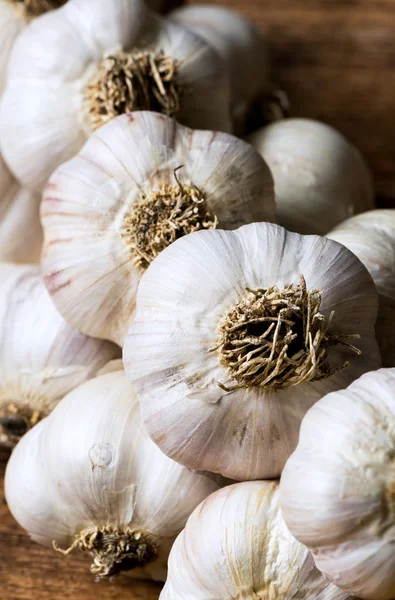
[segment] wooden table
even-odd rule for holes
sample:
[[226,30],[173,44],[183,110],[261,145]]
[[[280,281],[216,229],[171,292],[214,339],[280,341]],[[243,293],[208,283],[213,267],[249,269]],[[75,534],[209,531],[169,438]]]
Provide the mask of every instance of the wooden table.
[[[320,119],[338,128],[363,151],[373,171],[380,205],[389,206],[395,202],[395,0],[213,0],[218,4],[224,4],[242,11],[260,25],[266,37],[272,58],[273,77],[289,94],[292,116],[304,116]],[[157,600],[161,586],[147,583],[131,583],[127,577],[120,577],[112,583],[94,584],[88,570],[89,561],[79,556],[63,557],[30,541],[9,515],[2,490],[0,496],[0,595],[3,600],[57,600],[67,598],[78,600],[116,600],[131,599]],[[0,453],[1,478],[7,461],[7,452]]]

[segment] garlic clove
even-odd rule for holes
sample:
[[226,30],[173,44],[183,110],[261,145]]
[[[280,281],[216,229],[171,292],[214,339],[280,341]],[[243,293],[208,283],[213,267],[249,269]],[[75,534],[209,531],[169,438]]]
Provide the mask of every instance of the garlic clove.
[[120,349],[109,343],[87,337],[66,324],[56,310],[41,280],[38,266],[31,266],[2,263],[0,267],[0,277],[2,293],[0,300],[0,328],[2,332],[0,348],[0,444],[11,447],[15,445],[20,436],[48,414],[65,394],[92,376],[111,359],[119,356]]
[[[97,131],[74,159],[63,165],[53,174],[44,193],[41,215],[46,238],[42,260],[44,279],[51,296],[60,312],[69,323],[87,334],[111,340],[122,345],[134,312],[137,286],[146,267],[160,251],[175,239],[196,229],[216,227],[218,221],[222,227],[232,229],[247,222],[274,219],[273,183],[269,168],[251,146],[232,136],[222,133],[191,130],[162,115],[150,112],[140,111],[114,119]],[[181,193],[182,205],[177,206]]]
[[361,261],[369,271],[375,283],[379,296],[379,310],[376,325],[376,334],[382,356],[384,366],[391,367],[395,365],[395,333],[394,329],[395,301],[395,210],[389,209],[379,209],[355,216],[338,225],[327,237],[341,243],[352,251]]
[[374,208],[374,191],[370,172],[360,152],[353,146],[336,130],[320,122],[307,119],[287,119],[258,130],[247,139],[267,162],[273,174],[275,186],[278,223],[290,230],[305,234],[325,234],[338,224],[355,214]]
[[[297,443],[300,422],[308,408],[329,391],[342,388],[364,372],[380,367],[380,358],[374,332],[377,309],[377,297],[373,281],[359,260],[341,245],[317,236],[300,236],[268,223],[245,225],[236,231],[218,231],[197,232],[178,241],[161,253],[149,267],[141,280],[137,296],[136,313],[125,342],[123,356],[126,372],[140,397],[142,416],[151,437],[169,457],[193,469],[204,469],[238,480],[278,477],[285,462]],[[302,302],[279,329],[267,331],[266,321],[255,329],[254,318],[272,319],[278,328],[279,317],[269,298],[274,297],[274,307],[287,303]],[[265,303],[258,306],[254,317],[250,317],[243,303],[251,300],[253,293],[246,290],[272,290]],[[319,298],[318,309],[310,319],[311,340],[296,316],[309,311]],[[322,324],[326,338],[312,349],[313,340],[319,339]],[[241,332],[223,343],[224,331]],[[305,279],[305,292],[298,283],[302,274]],[[237,310],[241,310],[239,323],[233,320]],[[289,350],[290,363],[283,356]],[[265,373],[265,381],[258,380]]]
[[14,42],[20,32],[21,32],[25,25],[25,20],[22,14],[14,8],[8,0],[0,0],[0,94],[2,94],[5,88],[7,73],[9,59]]
[[[150,108],[176,113],[177,119],[193,127],[231,131],[229,78],[223,59],[201,39],[186,29],[155,16],[141,1],[97,0],[93,3],[82,0],[69,0],[62,8],[48,13],[33,21],[23,32],[16,41],[10,62],[7,87],[4,94],[0,113],[1,145],[7,162],[13,172],[26,187],[41,190],[51,173],[62,163],[76,154],[93,130],[115,115],[135,109]],[[157,66],[154,74],[152,63]]]
[[[122,371],[108,373],[87,382],[66,396],[49,416],[23,438],[14,451],[7,467],[5,484],[7,501],[14,516],[34,540],[44,545],[65,549],[91,549],[94,559],[92,570],[99,578],[110,576],[124,569],[139,577],[164,579],[167,559],[171,544],[192,511],[207,496],[219,487],[210,477],[194,473],[167,458],[148,437],[140,421],[138,399]],[[138,558],[133,557],[133,547],[144,554],[140,567]],[[130,555],[125,557],[126,550],[123,541],[129,544]]]

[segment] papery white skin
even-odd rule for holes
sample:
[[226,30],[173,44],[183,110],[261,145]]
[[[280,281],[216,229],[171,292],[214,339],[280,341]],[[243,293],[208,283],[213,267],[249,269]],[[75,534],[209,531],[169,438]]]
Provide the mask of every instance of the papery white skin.
[[158,113],[141,111],[115,118],[96,132],[76,157],[62,166],[53,174],[45,191],[42,206],[42,219],[45,235],[45,242],[42,261],[45,282],[58,309],[68,322],[88,334],[112,340],[122,345],[134,312],[136,292],[143,270],[136,265],[127,242],[122,235],[125,219],[143,191],[148,197],[164,183],[176,184],[175,171],[179,166],[178,179],[182,182],[191,182],[205,194],[207,208],[217,217],[222,228],[232,229],[252,221],[273,220],[275,211],[272,175],[263,160],[251,146],[230,135],[216,132],[191,130]]
[[0,154],[0,260],[22,263],[37,263],[40,259],[43,238],[39,215],[40,195],[21,187],[10,172]]
[[328,582],[314,566],[313,560],[307,549],[294,539],[287,529],[280,512],[278,488],[278,482],[254,481],[229,486],[209,496],[190,516],[184,529],[175,541],[169,557],[169,572],[166,584],[160,596],[160,600],[294,600],[302,598],[306,600],[345,600],[351,598]]
[[395,556],[393,551],[395,539],[395,492],[394,461],[395,439],[395,369],[381,369],[365,374],[346,389],[327,395],[308,412],[302,424],[298,447],[286,464],[281,481],[281,499],[283,515],[292,533],[312,550],[318,568],[339,587],[362,598],[373,600],[389,600],[395,597]]
[[278,223],[290,230],[305,234],[317,234],[324,235],[339,223],[355,214],[374,208],[374,193],[371,175],[361,153],[336,130],[320,122],[307,119],[287,119],[259,130],[247,139],[261,154],[267,162],[273,174],[275,185]]
[[27,22],[22,13],[12,6],[8,0],[0,0],[0,94],[3,92],[5,87],[9,60],[12,48],[18,35],[23,29],[26,26]]
[[202,500],[219,487],[211,477],[192,472],[167,458],[149,438],[140,422],[138,400],[122,370],[95,378],[84,384],[65,397],[48,418],[30,431],[15,448],[7,467],[5,482],[7,503],[16,520],[27,530],[32,539],[46,546],[52,546],[53,541],[66,549],[83,529],[112,525],[123,529],[129,526],[152,536],[158,544],[159,552],[157,560],[130,573],[140,577],[165,580],[167,559],[171,544],[193,510]]
[[254,101],[262,92],[267,91],[269,76],[268,70],[267,49],[262,35],[256,27],[243,16],[235,11],[224,7],[202,4],[184,7],[172,12],[168,17],[173,21],[188,28],[201,37],[214,48],[226,61],[230,73],[233,118],[237,121],[243,122],[249,109]]
[[104,55],[122,49],[126,51],[143,47],[162,51],[179,62],[177,82],[183,89],[178,120],[192,127],[230,131],[230,91],[226,66],[222,58],[202,40],[186,29],[155,16],[140,0],[97,0],[90,2],[83,0],[69,0],[65,6],[35,19],[20,35],[13,49],[9,67],[7,86],[2,101],[0,120],[1,132],[1,143],[6,161],[19,180],[29,188],[41,189],[55,168],[77,153],[92,132],[83,104],[85,87],[95,73]]
[[339,225],[326,236],[343,244],[357,256],[369,271],[375,283],[379,296],[379,305],[378,318],[376,324],[376,334],[382,357],[384,367],[395,367],[395,210],[387,209],[371,211],[352,217]]
[[[20,407],[26,406],[45,415],[50,412],[62,397],[71,390],[92,376],[111,359],[119,356],[120,350],[113,344],[88,337],[67,325],[55,308],[41,279],[39,266],[31,266],[2,263],[0,267],[0,283],[1,287],[0,306],[0,413],[10,404]],[[16,440],[5,431],[0,424],[0,444],[12,445]]]
[[[124,345],[124,361],[127,374],[140,397],[143,418],[151,436],[167,455],[191,468],[212,471],[237,480],[273,478],[279,476],[285,462],[297,444],[300,423],[305,413],[316,401],[329,392],[343,388],[366,371],[378,368],[381,363],[374,332],[377,309],[377,295],[371,277],[357,258],[341,245],[317,236],[300,236],[268,222],[243,226],[235,232],[219,230],[193,233],[177,241],[159,255],[146,271],[138,289],[136,313]],[[301,273],[305,278],[308,290],[322,290],[321,312],[328,317],[332,310],[337,311],[328,331],[339,334],[359,333],[362,337],[354,344],[363,351],[360,358],[341,346],[333,346],[328,353],[331,370],[350,360],[348,367],[326,379],[304,383],[289,389],[279,390],[251,387],[229,392],[223,391],[217,383],[232,384],[227,368],[221,365],[217,352],[207,352],[218,344],[218,326],[229,310],[245,296],[247,288],[254,289],[298,284]]]

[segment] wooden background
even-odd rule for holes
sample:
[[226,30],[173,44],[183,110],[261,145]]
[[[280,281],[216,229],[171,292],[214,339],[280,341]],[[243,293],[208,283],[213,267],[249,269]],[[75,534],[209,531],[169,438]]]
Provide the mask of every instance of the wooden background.
[[[395,0],[213,0],[213,3],[227,5],[243,12],[261,27],[266,37],[273,65],[273,78],[289,94],[292,116],[303,116],[320,119],[336,127],[361,149],[373,171],[380,206],[388,206],[395,201]],[[31,542],[9,515],[1,488],[0,495],[0,597],[4,600],[54,600],[72,598],[76,600],[139,600],[157,600],[161,586],[147,583],[133,583],[126,577],[119,577],[115,582],[94,584],[88,570],[89,561],[79,556],[64,557]],[[8,453],[4,452],[0,454],[0,478],[3,476]]]

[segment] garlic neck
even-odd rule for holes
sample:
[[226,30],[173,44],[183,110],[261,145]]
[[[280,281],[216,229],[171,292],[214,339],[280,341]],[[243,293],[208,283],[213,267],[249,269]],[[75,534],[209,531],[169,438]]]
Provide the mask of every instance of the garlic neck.
[[230,377],[237,382],[232,385],[218,384],[224,391],[231,391],[242,388],[257,387],[265,389],[286,389],[310,381],[326,378],[347,367],[349,363],[345,363],[335,370],[331,370],[328,361],[328,348],[339,343],[346,346],[358,356],[361,352],[347,340],[359,338],[359,334],[345,335],[335,335],[328,332],[334,312],[328,318],[319,312],[321,301],[321,294],[318,290],[308,291],[303,276],[298,285],[291,284],[282,289],[274,285],[266,289],[246,290],[246,296],[226,315],[219,328],[219,343],[210,351],[217,351],[222,365],[227,368]]
[[212,229],[217,227],[217,218],[210,213],[207,209],[203,192],[191,183],[180,183],[175,173],[176,185],[163,184],[159,189],[141,197],[139,201],[134,204],[129,214],[125,216],[122,234],[137,265],[145,270],[158,254],[177,239],[195,231],[205,229]]
[[63,551],[54,542],[54,548],[65,555],[77,548],[83,551],[89,551],[94,559],[90,571],[100,579],[109,578],[122,572],[131,570],[135,568],[142,567],[156,559],[158,553],[156,545],[150,536],[129,527],[124,530],[109,525],[100,527],[83,530],[69,549]]
[[176,82],[178,67],[177,61],[161,52],[150,50],[136,50],[129,52],[118,51],[104,57],[100,63],[95,73],[86,86],[84,92],[86,113],[90,126],[94,130],[113,118],[125,113],[140,110],[148,110],[162,113],[170,117],[176,116],[179,110],[179,100],[181,91]]
[[0,445],[12,448],[16,445],[20,438],[30,429],[46,416],[39,410],[31,408],[26,404],[22,404],[10,401],[0,406]]
[[28,19],[31,19],[51,10],[58,8],[65,4],[67,0],[6,0],[11,4]]

